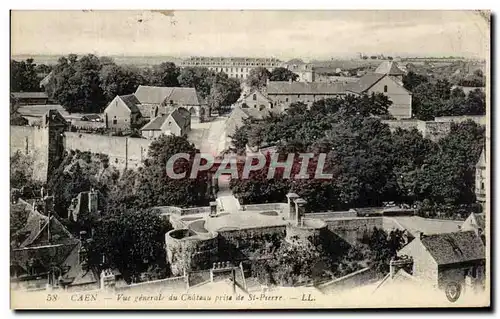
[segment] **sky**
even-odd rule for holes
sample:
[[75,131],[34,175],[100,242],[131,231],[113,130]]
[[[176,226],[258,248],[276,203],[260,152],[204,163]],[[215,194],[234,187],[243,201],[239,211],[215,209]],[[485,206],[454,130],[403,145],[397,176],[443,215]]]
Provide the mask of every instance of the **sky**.
[[137,56],[146,55],[179,56],[236,56],[315,59],[328,59],[338,56],[355,56],[359,52],[370,55],[379,53],[396,56],[460,56],[478,58],[487,58],[490,39],[489,24],[477,13],[470,11],[178,11],[76,11],[11,11],[11,55],[37,54],[58,55],[73,53],[93,53],[99,55],[126,55]]

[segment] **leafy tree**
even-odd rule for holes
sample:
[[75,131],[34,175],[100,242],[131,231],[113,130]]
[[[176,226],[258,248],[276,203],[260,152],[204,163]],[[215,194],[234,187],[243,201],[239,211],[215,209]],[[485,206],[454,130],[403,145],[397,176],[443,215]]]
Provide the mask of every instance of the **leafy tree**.
[[215,74],[211,79],[211,83],[210,92],[207,101],[211,111],[214,110],[221,110],[221,108],[226,107],[231,105],[238,100],[241,94],[241,89],[240,84],[237,79],[230,78],[224,73],[220,72]]
[[278,68],[273,69],[269,75],[269,80],[272,81],[288,81],[290,80],[295,81],[297,80],[299,76],[293,72],[287,69],[282,67],[278,67]]
[[423,83],[427,83],[429,80],[425,75],[421,75],[412,71],[409,71],[408,73],[403,76],[403,82],[404,88],[412,92],[414,88],[418,86]]
[[147,271],[152,265],[157,265],[160,270],[159,277],[166,277],[167,273],[166,256],[164,245],[164,239],[165,233],[172,229],[171,225],[167,221],[151,210],[147,210],[137,211],[129,210],[118,214],[113,214],[106,216],[97,223],[94,232],[94,236],[89,248],[89,264],[97,269],[112,268],[118,268],[127,282],[135,282],[139,280],[139,275],[143,272]]
[[10,66],[10,83],[12,92],[35,92],[40,91],[39,82],[36,69],[37,66],[32,58],[30,58],[25,61],[19,62],[11,59]]
[[312,106],[311,107],[311,112],[313,113],[330,114],[336,113],[342,106],[343,102],[341,99],[335,98],[327,98],[325,99],[321,99],[313,102]]
[[20,188],[24,186],[28,186],[32,182],[33,166],[33,158],[18,151],[10,158],[10,184],[11,188]]
[[148,84],[153,86],[170,87],[175,87],[179,86],[178,78],[180,74],[180,69],[174,63],[170,62],[164,62],[158,65],[154,65],[152,69],[144,75],[145,80]]
[[293,102],[295,103],[291,103],[288,109],[286,110],[288,115],[293,116],[297,115],[304,114],[307,112],[307,106],[305,103],[301,102]]
[[132,67],[124,66],[120,66],[110,62],[109,62],[103,66],[99,74],[100,78],[100,86],[108,102],[118,95],[122,95],[131,94],[136,91],[137,87],[145,81],[138,70]]
[[364,242],[369,246],[371,253],[370,260],[370,264],[380,275],[384,275],[388,273],[390,268],[389,264],[391,259],[396,255],[398,250],[401,249],[404,243],[403,231],[396,229],[387,234],[384,230],[374,227],[371,236]]
[[180,74],[178,78],[179,84],[184,87],[194,87],[200,95],[204,99],[208,97],[210,93],[211,89],[213,73],[208,68],[200,67],[186,67],[180,70]]
[[92,113],[101,111],[106,102],[104,94],[100,84],[100,76],[101,66],[99,58],[91,54],[84,56],[79,59],[76,55],[70,54],[67,58],[63,57],[59,59],[58,63],[54,68],[54,72],[47,86],[47,91],[50,97],[59,103],[70,112],[79,112]]
[[247,78],[247,82],[249,86],[253,88],[260,89],[266,86],[266,83],[269,78],[270,80],[271,74],[266,68],[262,67],[252,68]]
[[486,115],[486,97],[484,92],[479,89],[473,90],[475,91],[470,91],[464,104],[465,104],[462,114],[467,115]]

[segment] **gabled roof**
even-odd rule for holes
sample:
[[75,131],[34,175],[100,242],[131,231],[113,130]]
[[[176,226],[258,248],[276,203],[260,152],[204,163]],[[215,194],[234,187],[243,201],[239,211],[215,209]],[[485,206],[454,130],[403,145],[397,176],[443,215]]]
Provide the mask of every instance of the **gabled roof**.
[[476,167],[478,168],[487,166],[486,165],[486,150],[483,146],[483,148],[477,163],[476,162]]
[[267,94],[345,94],[345,89],[343,83],[332,83],[310,82],[300,82],[278,81],[270,81],[267,85]]
[[367,74],[366,74],[362,77],[356,82],[346,84],[345,88],[348,91],[356,93],[362,93],[368,90],[369,89],[384,77],[387,75],[383,74],[373,73],[369,73]]
[[143,127],[142,126],[141,131],[149,130],[153,131],[157,130],[161,130],[161,128],[168,117],[168,115],[160,115],[162,116],[158,116],[153,119]]
[[431,255],[438,265],[443,265],[459,263],[470,261],[485,260],[485,251],[484,246],[481,240],[474,231],[464,231],[462,232],[457,232],[424,236],[420,240],[423,245]]
[[12,92],[11,95],[15,98],[37,98],[35,99],[42,98],[48,98],[48,96],[46,92]]
[[126,105],[130,110],[133,113],[138,113],[140,112],[137,106],[137,105],[141,103],[139,101],[134,94],[128,94],[130,95],[126,95],[118,96]]
[[176,104],[185,105],[201,105],[196,91],[195,88],[183,87],[174,87],[176,88],[172,88],[172,92],[171,93],[167,98],[167,104],[169,100],[173,101],[175,105]]
[[171,115],[174,120],[180,127],[184,127],[190,119],[190,113],[184,108],[178,108],[169,114],[165,115],[158,116],[145,125],[140,131],[147,130],[161,130],[161,128],[164,124],[168,117]]
[[379,65],[375,71],[375,73],[393,76],[398,76],[406,74],[398,67],[398,66],[397,62],[391,61],[384,61]]
[[137,89],[134,95],[139,100],[141,104],[161,104],[172,92],[173,88],[169,87],[165,87],[145,86],[140,85]]

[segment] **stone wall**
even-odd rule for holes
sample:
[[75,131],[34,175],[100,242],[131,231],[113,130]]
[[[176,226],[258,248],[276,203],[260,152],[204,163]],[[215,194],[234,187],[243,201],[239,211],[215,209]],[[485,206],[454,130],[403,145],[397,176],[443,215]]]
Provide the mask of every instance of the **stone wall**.
[[375,227],[383,229],[383,217],[367,217],[365,218],[347,218],[327,220],[326,222],[329,230],[349,243],[354,244],[360,241],[365,234],[370,235]]
[[322,234],[327,228],[327,224],[321,220],[315,219],[305,219],[305,218],[301,220],[304,222],[297,226],[293,225],[287,225],[286,230],[286,241],[293,244],[296,243],[302,243],[308,241],[316,245],[321,243]]
[[151,141],[147,139],[110,136],[83,133],[67,132],[65,134],[65,148],[68,150],[73,150],[88,151],[94,153],[108,154],[110,160],[109,163],[119,169],[134,169],[141,165],[141,163],[147,156],[147,152]]
[[471,120],[480,125],[486,125],[487,123],[487,119],[486,115],[465,115],[463,116],[445,116],[437,117],[435,118],[435,122],[452,122],[459,123]]
[[371,268],[367,267],[340,278],[331,281],[318,286],[317,289],[324,294],[329,294],[346,289],[357,287],[372,283],[374,281],[378,278],[376,271],[372,270]]
[[451,122],[443,121],[424,121],[413,119],[411,120],[382,120],[383,123],[387,124],[392,132],[399,128],[406,130],[410,130],[414,128],[420,131],[424,137],[436,141],[449,134],[451,126]]

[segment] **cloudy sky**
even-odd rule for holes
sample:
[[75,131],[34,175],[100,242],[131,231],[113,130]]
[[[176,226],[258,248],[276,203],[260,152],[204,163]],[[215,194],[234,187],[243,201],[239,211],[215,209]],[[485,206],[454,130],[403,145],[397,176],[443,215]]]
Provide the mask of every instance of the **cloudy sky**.
[[283,59],[297,57],[308,59],[350,55],[362,52],[367,54],[378,53],[393,55],[412,55],[485,57],[489,46],[489,32],[488,25],[483,18],[474,12],[448,11],[177,11],[173,12],[125,11],[13,11],[11,15],[11,47],[13,55],[26,54],[44,54],[95,53],[101,55],[159,55],[178,56],[193,55],[216,56],[272,56]]

